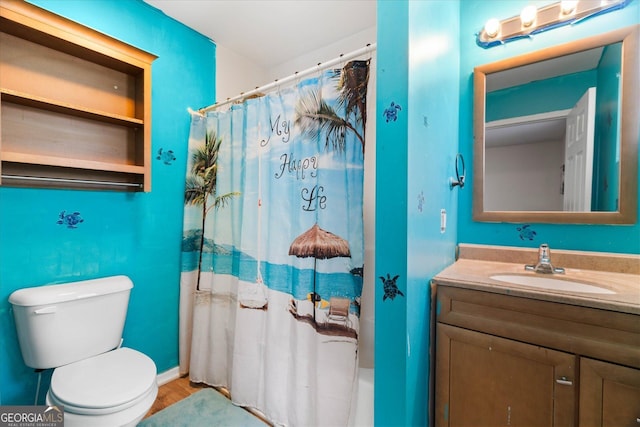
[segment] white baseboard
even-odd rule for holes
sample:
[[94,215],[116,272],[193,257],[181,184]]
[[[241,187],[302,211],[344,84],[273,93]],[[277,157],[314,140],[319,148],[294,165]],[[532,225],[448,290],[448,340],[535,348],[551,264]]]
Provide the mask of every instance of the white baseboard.
[[157,375],[157,380],[158,386],[161,386],[174,380],[180,378],[179,367],[175,366],[177,367],[172,368]]

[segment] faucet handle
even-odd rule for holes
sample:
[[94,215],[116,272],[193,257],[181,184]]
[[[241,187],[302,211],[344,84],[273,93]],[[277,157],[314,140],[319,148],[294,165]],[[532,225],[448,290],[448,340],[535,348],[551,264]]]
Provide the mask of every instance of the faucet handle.
[[554,267],[551,262],[550,255],[550,249],[548,244],[544,243],[539,246],[538,255],[538,260],[537,264],[533,265],[525,265],[525,270],[532,271],[537,273],[552,274],[561,274],[565,272],[564,268]]
[[548,245],[549,244],[544,243],[540,245],[538,253],[539,257],[539,260],[549,260],[550,258],[550,249]]

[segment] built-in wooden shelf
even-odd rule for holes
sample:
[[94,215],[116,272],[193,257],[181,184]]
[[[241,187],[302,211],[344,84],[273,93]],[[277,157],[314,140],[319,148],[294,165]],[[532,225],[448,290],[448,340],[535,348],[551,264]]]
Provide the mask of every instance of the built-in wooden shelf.
[[21,0],[0,0],[0,185],[17,186],[124,190],[129,191],[151,191],[151,65],[156,56]]
[[81,169],[107,171],[127,173],[143,175],[145,170],[144,166],[131,165],[85,160],[81,160],[65,157],[46,156],[11,152],[4,152],[0,155],[2,161],[17,163],[34,164]]
[[90,109],[41,97],[15,91],[8,89],[0,88],[0,95],[3,102],[13,103],[44,110],[95,120],[118,125],[140,128],[144,125],[144,121],[138,118],[119,115],[97,110]]

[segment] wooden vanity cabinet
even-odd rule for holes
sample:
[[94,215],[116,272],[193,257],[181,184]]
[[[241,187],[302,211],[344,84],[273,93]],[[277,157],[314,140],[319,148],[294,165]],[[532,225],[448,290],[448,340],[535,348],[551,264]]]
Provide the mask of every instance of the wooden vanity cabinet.
[[468,289],[437,285],[436,305],[435,426],[635,426],[640,415],[640,323],[636,315]]
[[640,426],[640,370],[587,358],[581,358],[580,365],[580,399],[579,426]]
[[156,56],[21,0],[0,0],[0,184],[4,186],[50,187],[136,191],[151,190],[151,65]]
[[[436,398],[438,425],[465,426],[524,426],[528,427],[543,426],[574,426],[575,389],[569,379],[575,376],[575,356],[569,354],[448,325],[437,324],[436,379],[438,383]],[[448,405],[440,405],[441,401],[448,401]]]

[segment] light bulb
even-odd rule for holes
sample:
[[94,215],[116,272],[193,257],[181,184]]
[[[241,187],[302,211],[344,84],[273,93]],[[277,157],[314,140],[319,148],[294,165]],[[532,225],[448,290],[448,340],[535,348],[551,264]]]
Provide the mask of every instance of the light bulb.
[[576,8],[578,1],[576,0],[562,0],[561,3],[561,9],[562,15],[568,15],[574,12]]
[[499,20],[495,18],[490,18],[486,23],[484,27],[484,30],[486,34],[489,38],[493,38],[497,36],[499,32],[500,28],[500,24]]
[[530,5],[525,7],[522,11],[520,15],[521,22],[524,27],[528,27],[532,25],[534,22],[536,18],[537,13],[537,9],[534,5]]

